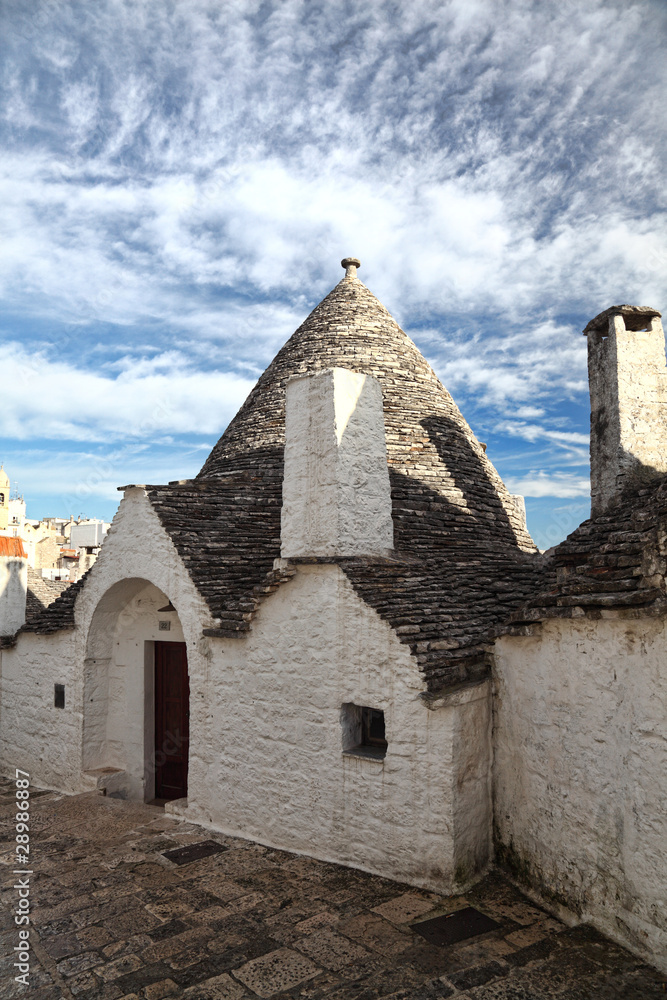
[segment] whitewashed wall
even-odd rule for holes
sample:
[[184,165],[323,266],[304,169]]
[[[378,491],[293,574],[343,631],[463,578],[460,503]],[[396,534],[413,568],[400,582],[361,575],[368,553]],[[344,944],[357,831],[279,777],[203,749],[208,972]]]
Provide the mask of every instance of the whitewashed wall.
[[[429,711],[419,696],[425,687],[415,662],[388,624],[362,602],[343,573],[334,565],[303,565],[294,578],[263,604],[246,639],[211,640],[212,655],[203,700],[204,714],[191,721],[191,758],[188,817],[231,833],[420,884],[450,889],[456,873],[465,880],[488,861],[490,826],[489,692],[485,685]],[[388,750],[384,761],[343,756],[341,706],[350,703],[384,710]],[[472,804],[475,822],[468,823],[461,815]]]
[[502,639],[496,643],[497,695],[495,729],[495,823],[507,857],[520,877],[529,879],[549,903],[560,904],[667,971],[667,625],[657,618],[632,620],[546,621],[540,636]]
[[286,390],[285,466],[284,475],[281,538],[281,552],[283,557],[386,554],[393,549],[392,507],[381,384],[373,376],[341,368],[332,368],[311,375],[289,379]]
[[[28,771],[34,784],[73,792],[81,789],[80,742],[80,706],[72,702],[72,695],[77,689],[74,633],[70,631],[45,637],[26,633],[20,637],[17,647],[0,652],[1,661],[0,750],[3,774],[14,774],[15,767]],[[65,709],[54,709],[54,683],[65,683]]]

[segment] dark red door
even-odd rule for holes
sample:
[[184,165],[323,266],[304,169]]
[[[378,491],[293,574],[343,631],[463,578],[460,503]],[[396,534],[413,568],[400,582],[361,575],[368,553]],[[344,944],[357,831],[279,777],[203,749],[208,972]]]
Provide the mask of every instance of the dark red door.
[[186,648],[186,643],[155,641],[155,760],[156,764],[155,787],[155,798],[174,799],[187,797],[187,782],[189,739],[189,689]]

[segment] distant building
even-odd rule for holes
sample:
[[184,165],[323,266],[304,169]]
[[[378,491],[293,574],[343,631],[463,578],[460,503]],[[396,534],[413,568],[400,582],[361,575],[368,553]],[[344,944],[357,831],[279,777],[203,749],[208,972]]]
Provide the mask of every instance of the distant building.
[[40,520],[26,518],[26,501],[18,493],[12,498],[10,494],[10,480],[4,468],[0,466],[0,536],[17,538],[22,541],[29,567],[46,579],[57,581],[76,582],[94,564],[110,525],[102,520],[80,517],[76,519],[71,515],[67,518],[49,516]]

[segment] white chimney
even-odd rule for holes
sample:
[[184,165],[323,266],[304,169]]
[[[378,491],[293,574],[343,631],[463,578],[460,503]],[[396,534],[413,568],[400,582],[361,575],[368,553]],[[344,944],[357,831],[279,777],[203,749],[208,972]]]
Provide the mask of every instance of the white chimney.
[[0,536],[0,636],[12,636],[25,623],[28,573],[28,559],[20,538]]
[[593,515],[601,513],[610,501],[629,483],[641,483],[667,470],[667,378],[664,335],[659,312],[652,308],[620,305],[611,307],[590,321],[584,331],[588,341],[588,362],[591,408],[591,491]]
[[375,377],[340,368],[333,368],[311,375],[290,379],[286,392],[286,431],[282,518],[281,552],[282,558],[374,555],[387,555],[393,548],[393,525],[381,386]]

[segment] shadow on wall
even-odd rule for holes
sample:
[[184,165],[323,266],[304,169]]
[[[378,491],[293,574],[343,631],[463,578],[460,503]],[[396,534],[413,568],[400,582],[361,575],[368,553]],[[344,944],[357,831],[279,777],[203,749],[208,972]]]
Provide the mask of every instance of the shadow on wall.
[[[633,454],[625,449],[620,450],[619,471],[616,478],[616,488],[614,492],[609,498],[605,506],[612,506],[616,503],[627,493],[649,488],[657,479],[667,477],[666,471],[644,463]],[[667,413],[664,418],[667,420]]]
[[[545,558],[531,545],[527,532],[523,549],[519,544],[512,523],[487,468],[457,424],[447,418],[433,417],[421,422],[438,455],[421,453],[420,466],[413,474],[390,467],[390,478],[396,559],[384,563],[350,559],[341,564],[360,596],[397,630],[400,638],[417,658],[431,690],[488,677],[488,663],[483,654],[490,632],[541,586]],[[447,486],[442,467],[451,475],[451,493],[442,492]]]
[[0,580],[0,600],[10,591],[12,587],[22,587],[20,579],[22,572],[26,566],[26,559],[9,559],[4,563],[6,571]]
[[[116,627],[128,628],[135,624],[139,616],[138,610],[131,605],[135,597],[148,586],[152,586],[151,581],[143,578],[130,578],[118,582],[108,589],[100,599],[93,614],[87,637],[86,658],[109,658],[112,654]],[[165,601],[170,600],[163,594]]]

